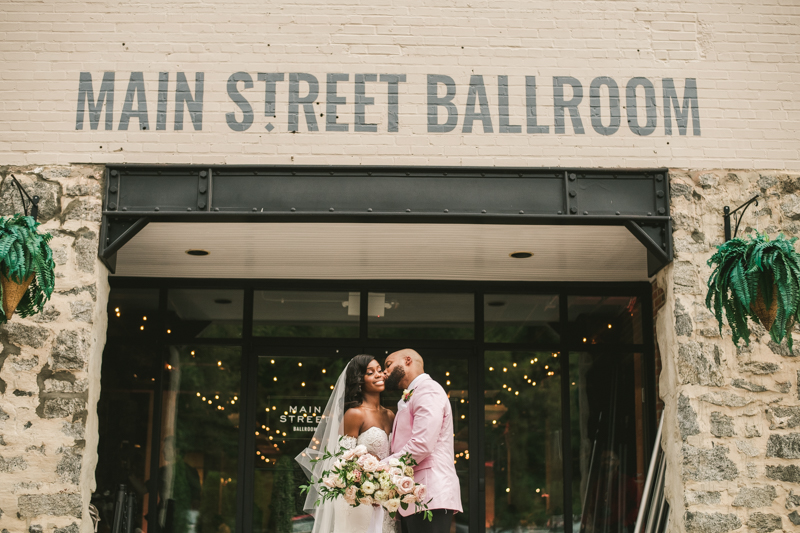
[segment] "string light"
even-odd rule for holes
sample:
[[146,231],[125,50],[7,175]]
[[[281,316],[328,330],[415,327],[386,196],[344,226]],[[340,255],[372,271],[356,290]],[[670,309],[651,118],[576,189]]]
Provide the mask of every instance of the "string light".
[[275,364],[275,360],[273,358],[271,361],[271,364]]
[[446,384],[449,386],[451,384],[450,380],[447,380]]
[[145,316],[143,316],[143,321],[147,321],[147,317]]
[[222,366],[222,362],[220,361],[218,361],[217,364],[218,366]]
[[490,371],[494,371],[494,368],[490,366],[489,369]]
[[276,380],[278,380],[276,376],[274,378],[273,376],[273,381],[276,382],[278,381]]
[[169,329],[167,329],[167,334],[171,334],[171,330]]
[[302,364],[302,362],[298,362],[298,366],[300,367],[304,366]]
[[460,402],[461,403],[465,403],[465,400],[462,398]]
[[507,372],[508,371],[507,367],[504,367],[503,370],[503,372]]
[[140,330],[144,331],[142,330],[144,330],[144,326],[142,326],[144,325],[140,326]]
[[450,376],[450,372],[448,372],[450,371],[446,372],[446,376],[450,377],[448,376]]
[[322,371],[323,375],[324,374],[326,373],[326,369],[323,368]]

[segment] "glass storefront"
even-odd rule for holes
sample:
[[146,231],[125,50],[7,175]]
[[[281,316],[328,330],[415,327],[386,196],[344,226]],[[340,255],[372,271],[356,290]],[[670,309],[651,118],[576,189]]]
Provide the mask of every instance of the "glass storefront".
[[[305,515],[298,487],[307,481],[293,458],[306,447],[336,379],[354,354],[369,353],[380,362],[398,348],[413,347],[424,357],[426,370],[447,392],[453,412],[455,465],[461,484],[464,512],[456,515],[451,532],[561,532],[624,533],[635,519],[654,433],[654,376],[649,284],[600,287],[542,284],[439,284],[339,282],[292,287],[239,285],[220,288],[198,287],[187,283],[113,280],[109,309],[109,337],[104,355],[100,407],[100,454],[94,503],[101,509],[101,532],[111,527],[116,489],[123,484],[135,495],[135,526],[148,533],[300,533],[312,530],[313,517]],[[386,391],[381,401],[395,410],[400,391]]]

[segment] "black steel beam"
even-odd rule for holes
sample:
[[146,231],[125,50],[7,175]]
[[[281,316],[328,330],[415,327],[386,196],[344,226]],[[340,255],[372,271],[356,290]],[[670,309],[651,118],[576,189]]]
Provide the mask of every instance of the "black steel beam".
[[149,222],[313,222],[564,225],[603,225],[626,226],[648,249],[648,268],[652,275],[672,259],[667,171],[663,169],[625,170],[434,167],[235,166],[192,167],[124,165],[109,167],[103,215],[104,234],[101,239],[100,256],[107,265],[113,262],[115,252]]

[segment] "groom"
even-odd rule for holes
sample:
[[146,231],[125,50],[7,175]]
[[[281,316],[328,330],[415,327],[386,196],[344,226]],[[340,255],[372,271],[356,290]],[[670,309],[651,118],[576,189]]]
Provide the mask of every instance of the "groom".
[[409,452],[418,465],[414,469],[416,482],[426,485],[430,510],[434,513],[432,522],[425,520],[423,513],[414,513],[411,505],[407,510],[399,509],[404,533],[449,533],[455,512],[462,512],[459,483],[454,464],[452,411],[446,391],[424,371],[423,358],[415,350],[405,349],[390,354],[385,361],[386,389],[404,389],[404,394],[398,404],[398,410],[394,422],[391,447],[392,455],[386,459],[398,458]]

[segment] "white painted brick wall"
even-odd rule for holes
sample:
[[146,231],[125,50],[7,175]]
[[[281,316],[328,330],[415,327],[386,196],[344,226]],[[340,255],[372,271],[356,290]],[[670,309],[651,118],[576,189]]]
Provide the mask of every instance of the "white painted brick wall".
[[[509,165],[542,166],[800,169],[800,8],[796,2],[783,0],[715,2],[613,1],[517,2],[389,0],[330,2],[301,0],[273,3],[259,1],[143,2],[3,1],[0,16],[0,164],[95,163]],[[256,81],[257,72],[311,72],[320,82],[316,117],[322,131],[307,133],[301,111],[299,133],[287,132],[288,82],[278,83],[276,119],[264,117],[264,82]],[[99,129],[75,131],[79,76],[81,71],[92,73],[96,98],[104,71],[116,71],[114,131],[104,131],[104,111]],[[386,83],[367,84],[367,94],[376,100],[366,111],[367,122],[378,123],[378,133],[354,133],[354,75],[361,73],[407,74],[399,90],[399,132],[388,133]],[[679,98],[686,78],[697,78],[702,135],[678,135],[673,112],[673,135],[665,135],[662,81],[674,77]],[[426,75],[447,74],[457,83],[458,128],[449,133],[428,133]],[[619,85],[623,124],[615,134],[604,137],[591,128],[588,85],[597,76],[610,76]],[[650,136],[636,136],[626,124],[625,84],[637,75],[654,82],[658,127]],[[567,114],[565,135],[553,133],[553,76],[574,76],[585,90],[579,109],[586,134],[574,134]],[[182,131],[173,131],[175,79],[183,71],[194,91],[194,72],[206,73],[202,131],[194,131],[187,110]],[[225,92],[229,74],[246,71],[254,78],[254,88],[243,92],[254,108],[254,122],[246,132],[231,131],[224,114],[238,109]],[[484,134],[479,120],[471,133],[461,133],[470,74],[483,74],[495,132]],[[117,130],[130,72],[144,72],[150,129],[142,131],[134,118],[128,131]],[[339,122],[350,124],[350,132],[324,132],[326,73],[350,73],[350,82],[340,82],[338,92],[348,100],[338,111]],[[525,134],[524,78],[536,75],[539,124],[551,126],[548,134]],[[523,133],[499,133],[497,75],[509,75],[511,124],[522,124]],[[166,131],[156,131],[158,72],[170,72]],[[604,121],[608,125],[608,97],[603,91]],[[644,98],[639,96],[639,117],[644,118]],[[269,133],[264,127],[270,119],[277,128]]]

